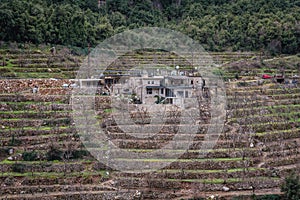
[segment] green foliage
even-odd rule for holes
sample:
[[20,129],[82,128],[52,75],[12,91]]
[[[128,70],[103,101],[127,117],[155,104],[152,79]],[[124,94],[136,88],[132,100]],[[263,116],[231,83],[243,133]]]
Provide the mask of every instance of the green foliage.
[[190,200],[205,200],[205,198],[200,198],[202,197],[196,198],[197,197],[189,199]]
[[73,151],[72,152],[72,158],[77,159],[82,159],[84,157],[89,155],[89,152],[86,150],[75,150]]
[[[268,195],[256,196],[255,194],[251,196],[251,199],[254,200],[280,200],[283,198],[279,195],[273,195],[275,194]],[[239,200],[250,199],[249,196],[236,196],[238,197],[233,197],[232,200]]]
[[63,153],[62,151],[58,149],[53,146],[52,145],[50,149],[46,154],[46,158],[48,161],[61,160],[62,160]]
[[26,161],[36,161],[38,158],[37,153],[34,151],[30,151],[32,152],[24,152],[22,155],[23,160]]
[[[279,195],[272,194],[270,195],[257,196],[254,194],[252,197],[253,200],[280,200],[283,198]],[[242,197],[241,199],[243,199]]]
[[0,7],[0,41],[15,41],[21,43],[29,42],[38,44],[43,43],[58,44],[82,47],[87,47],[88,43],[94,46],[108,37],[127,29],[149,26],[166,27],[180,31],[201,42],[206,49],[211,51],[240,50],[264,50],[272,54],[288,53],[292,54],[300,51],[299,13],[300,9],[298,1],[288,0],[267,1],[263,0],[239,0],[235,1],[225,0],[199,0],[195,1],[189,0],[184,1],[174,0],[139,0],[135,1],[127,0],[107,0],[105,5],[98,6],[98,1],[92,0],[81,1],[77,0],[48,0],[44,1],[30,0],[2,0]]
[[287,200],[299,200],[300,198],[300,182],[299,175],[295,174],[296,173],[292,173],[287,177],[286,176],[285,181],[284,183],[281,187],[281,191],[284,192],[284,198]]
[[223,76],[225,72],[221,69],[215,69],[212,73],[217,76]]
[[19,163],[14,163],[12,166],[12,171],[15,172],[20,173],[24,173],[26,169],[26,165]]

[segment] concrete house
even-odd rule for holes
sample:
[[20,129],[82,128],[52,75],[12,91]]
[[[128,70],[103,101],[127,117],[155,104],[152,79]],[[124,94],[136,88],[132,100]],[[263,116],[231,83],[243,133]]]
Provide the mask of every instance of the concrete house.
[[131,77],[126,80],[124,84],[114,85],[114,90],[116,95],[132,95],[139,99],[143,104],[164,103],[182,105],[185,99],[194,98],[196,95],[196,91],[200,91],[203,85],[203,80],[201,76],[196,76],[174,75],[167,75],[165,76],[151,76]]

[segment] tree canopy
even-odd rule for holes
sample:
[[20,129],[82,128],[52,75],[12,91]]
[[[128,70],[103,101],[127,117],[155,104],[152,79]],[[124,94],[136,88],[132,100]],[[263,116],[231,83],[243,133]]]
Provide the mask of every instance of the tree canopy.
[[22,42],[70,45],[85,48],[88,44],[95,45],[116,33],[129,29],[147,26],[155,26],[173,29],[181,32],[200,42],[207,50],[214,51],[236,50],[247,51],[267,50],[273,53],[299,53],[300,43],[300,1],[290,0],[168,0],[106,0],[104,4],[98,5],[98,0],[2,0],[0,7],[0,40]]

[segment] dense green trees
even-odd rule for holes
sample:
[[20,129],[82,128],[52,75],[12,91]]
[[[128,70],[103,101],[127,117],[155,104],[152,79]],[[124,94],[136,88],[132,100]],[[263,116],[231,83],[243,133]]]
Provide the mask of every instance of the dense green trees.
[[258,50],[265,49],[272,53],[298,53],[300,46],[300,2],[292,0],[238,0],[234,1],[226,0],[130,0],[106,0],[106,4],[98,7],[98,0],[46,0],[42,1],[34,0],[1,0],[0,11],[0,40],[22,42],[58,44],[86,47],[88,43],[95,45],[109,36],[127,29],[148,26],[166,27],[180,31],[201,42],[205,48],[212,51],[235,50]]
[[300,182],[299,175],[294,173],[292,173],[287,177],[286,178],[284,183],[281,187],[281,191],[284,192],[284,196],[283,194],[285,200],[299,200],[300,198]]

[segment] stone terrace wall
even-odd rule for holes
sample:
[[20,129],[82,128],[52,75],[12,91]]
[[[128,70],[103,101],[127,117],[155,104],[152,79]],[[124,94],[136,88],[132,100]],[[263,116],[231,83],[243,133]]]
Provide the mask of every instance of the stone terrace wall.
[[62,85],[65,84],[70,84],[71,82],[70,80],[64,79],[38,79],[30,80],[32,79],[14,79],[10,80],[6,79],[0,79],[0,93],[15,93],[28,92],[32,92],[32,88],[35,86],[36,86],[43,89],[48,88],[62,88]]

